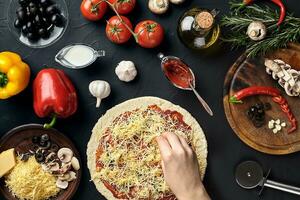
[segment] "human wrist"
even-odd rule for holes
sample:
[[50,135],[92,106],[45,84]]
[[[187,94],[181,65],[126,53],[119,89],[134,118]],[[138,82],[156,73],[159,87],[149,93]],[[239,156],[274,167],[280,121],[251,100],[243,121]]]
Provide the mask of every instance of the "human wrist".
[[207,193],[204,187],[203,186],[199,186],[197,187],[191,191],[190,191],[185,194],[184,194],[177,196],[178,200],[210,200],[210,198]]

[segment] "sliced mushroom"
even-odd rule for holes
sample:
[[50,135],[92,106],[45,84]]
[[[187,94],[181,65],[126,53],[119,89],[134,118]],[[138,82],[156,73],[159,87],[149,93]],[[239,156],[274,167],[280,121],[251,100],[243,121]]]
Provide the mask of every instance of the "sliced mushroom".
[[72,166],[74,170],[78,171],[80,168],[79,160],[75,157],[73,157],[71,161]]
[[62,163],[62,165],[60,169],[60,173],[63,174],[69,171],[70,170],[72,165],[70,161],[69,163]]
[[47,163],[54,160],[56,156],[57,155],[53,152],[52,152],[46,156],[45,162]]
[[69,177],[70,178],[66,180],[69,182],[75,180],[77,177],[75,172],[71,171],[69,173],[68,171]]
[[170,0],[171,3],[175,4],[179,5],[177,4],[182,4],[185,0]]
[[70,162],[73,156],[73,151],[71,149],[67,148],[61,148],[57,153],[58,158],[59,158],[62,163],[66,163]]
[[66,189],[68,186],[68,181],[63,181],[59,179],[57,179],[56,184],[57,187],[61,189]]
[[63,174],[62,176],[58,176],[58,180],[59,179],[63,181],[68,181],[69,178],[70,180],[70,174],[68,173]]
[[149,0],[148,3],[148,7],[150,10],[152,12],[156,14],[162,14],[166,12],[168,10],[169,6],[169,0]]
[[51,172],[55,172],[60,170],[60,167],[58,163],[56,162],[52,163],[51,162],[48,166],[48,167]]

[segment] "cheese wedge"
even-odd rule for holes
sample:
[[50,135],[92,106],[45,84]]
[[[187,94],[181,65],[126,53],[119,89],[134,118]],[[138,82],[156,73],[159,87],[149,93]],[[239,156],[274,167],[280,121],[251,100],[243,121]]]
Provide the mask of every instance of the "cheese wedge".
[[16,164],[16,158],[14,150],[14,148],[13,148],[5,151],[0,154],[0,178],[7,174],[11,169],[13,169]]

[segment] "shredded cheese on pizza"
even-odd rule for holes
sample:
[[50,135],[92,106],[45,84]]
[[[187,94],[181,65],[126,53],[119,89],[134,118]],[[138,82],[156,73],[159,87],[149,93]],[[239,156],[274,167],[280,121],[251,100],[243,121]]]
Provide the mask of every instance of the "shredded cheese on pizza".
[[139,109],[125,113],[116,118],[107,128],[103,130],[103,135],[100,141],[99,146],[97,151],[99,155],[96,159],[97,167],[96,177],[109,183],[118,194],[123,194],[122,199],[126,196],[127,199],[161,199],[164,197],[173,196],[164,179],[162,169],[160,163],[161,162],[160,153],[155,138],[165,132],[172,132],[178,135],[185,137],[188,141],[192,141],[193,132],[191,128],[183,122],[183,120],[178,119],[178,114],[182,119],[182,115],[176,112],[165,112],[161,110],[156,105],[156,108]]

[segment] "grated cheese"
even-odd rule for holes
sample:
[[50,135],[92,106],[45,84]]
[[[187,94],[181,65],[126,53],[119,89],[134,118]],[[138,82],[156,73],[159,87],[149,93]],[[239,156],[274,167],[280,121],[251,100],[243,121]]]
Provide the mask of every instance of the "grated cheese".
[[22,200],[45,200],[57,195],[60,189],[56,187],[56,178],[49,173],[44,171],[41,167],[41,165],[37,162],[33,156],[32,156],[26,161],[21,161],[18,157],[16,166],[13,169],[6,177],[5,182],[11,193],[19,199]]
[[172,194],[165,182],[162,171],[160,153],[155,138],[165,132],[172,132],[178,135],[185,137],[188,141],[192,141],[193,132],[189,126],[185,125],[178,120],[171,116],[171,114],[166,114],[161,111],[149,109],[131,111],[130,114],[125,113],[116,118],[103,132],[103,136],[100,140],[99,147],[102,153],[96,160],[97,163],[101,163],[101,167],[96,174],[96,177],[108,182],[120,193],[127,195],[128,199],[159,199]]

